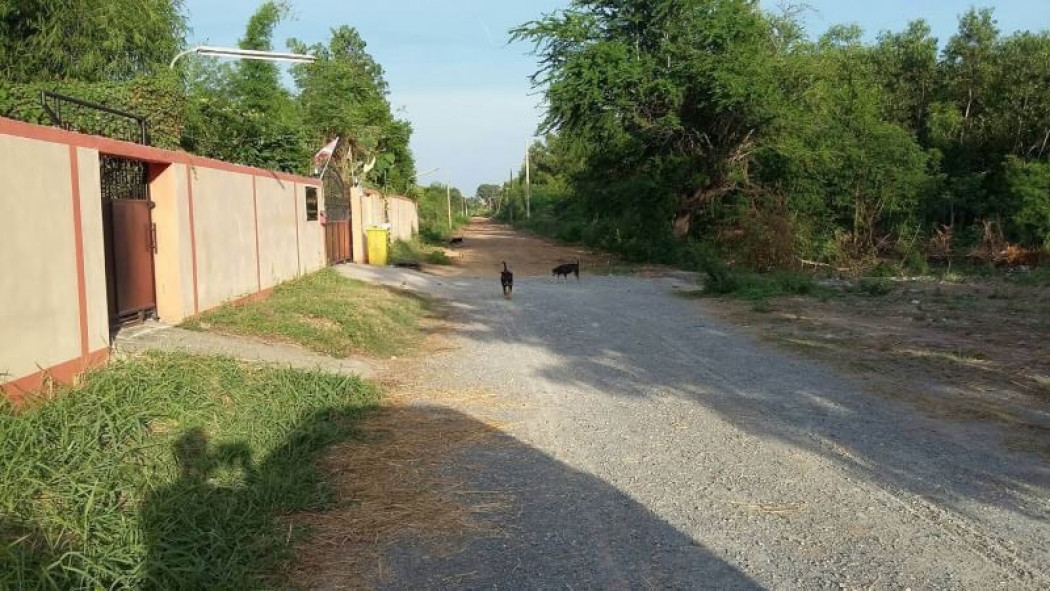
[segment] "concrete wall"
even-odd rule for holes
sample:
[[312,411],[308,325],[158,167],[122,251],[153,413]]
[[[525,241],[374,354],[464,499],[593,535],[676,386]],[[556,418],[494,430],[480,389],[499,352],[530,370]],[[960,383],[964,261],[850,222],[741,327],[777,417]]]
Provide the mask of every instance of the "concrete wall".
[[403,240],[410,240],[419,233],[418,208],[415,202],[405,197],[397,196],[386,197],[376,191],[355,189],[350,192],[351,216],[351,226],[354,262],[359,264],[367,262],[367,242],[366,231],[368,227],[390,225],[390,241]]
[[419,230],[418,211],[416,203],[412,200],[402,196],[392,196],[387,198],[388,202],[388,216],[391,227],[391,240],[410,240],[418,234]]
[[87,322],[87,346],[85,354],[107,348],[109,344],[109,328],[107,286],[105,271],[105,245],[103,239],[103,229],[99,151],[89,148],[76,148],[81,212],[81,224],[83,239],[83,257],[85,302]]
[[200,310],[207,310],[230,300],[259,292],[256,255],[255,216],[252,176],[199,167],[192,167],[194,199],[194,218],[196,235],[197,277]]
[[306,221],[306,187],[317,187],[320,211],[324,206],[323,191],[316,179],[267,171],[99,137],[77,134],[0,118],[0,388],[13,400],[39,387],[48,376],[66,382],[85,369],[106,359],[110,339],[99,154],[113,155],[147,162],[157,244],[154,258],[158,316],[170,324],[234,299],[262,292],[281,282],[325,266],[324,231],[319,221]]
[[318,206],[318,215],[316,220],[308,221],[306,215],[306,192],[307,186],[300,184],[295,184],[298,229],[300,274],[305,274],[317,271],[325,267],[327,263],[325,248],[325,236],[324,229],[320,223],[320,212],[324,212],[324,198],[323,191],[315,185],[312,185],[317,188]]
[[[6,380],[16,379],[35,372],[41,367],[51,367],[83,355],[81,344],[77,252],[74,211],[74,198],[71,151],[68,146],[8,136],[0,136],[0,177],[4,180],[0,200],[0,331],[0,374],[6,374]],[[101,232],[88,240],[101,242]]]
[[189,192],[190,182],[190,169],[184,164],[152,165],[150,190],[151,198],[156,206],[152,213],[153,223],[157,225],[157,252],[154,256],[158,315],[161,319],[171,322],[177,322],[196,313],[197,306],[194,279],[194,233],[191,225]]
[[295,233],[281,230],[294,227],[298,223],[297,214],[297,205],[293,184],[276,178],[256,177],[256,190],[258,205],[259,245],[261,276],[261,289],[270,288],[286,278],[300,275],[298,246]]

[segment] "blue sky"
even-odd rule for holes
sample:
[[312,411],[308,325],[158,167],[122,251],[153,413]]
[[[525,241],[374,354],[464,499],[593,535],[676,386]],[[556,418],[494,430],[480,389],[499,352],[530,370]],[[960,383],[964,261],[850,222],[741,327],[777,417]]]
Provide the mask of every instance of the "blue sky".
[[[369,45],[370,52],[383,65],[391,90],[391,104],[414,125],[413,149],[419,171],[440,167],[441,171],[420,180],[425,183],[447,179],[471,194],[481,182],[499,182],[520,166],[526,140],[533,135],[542,114],[527,78],[537,67],[526,46],[507,46],[507,29],[568,4],[566,0],[370,0],[291,0],[294,17],[277,28],[275,44],[283,50],[285,40],[293,36],[309,43],[327,40],[329,28],[346,23],[357,28]],[[970,0],[808,0],[816,11],[805,14],[809,31],[816,35],[832,24],[859,23],[871,37],[883,29],[898,30],[915,18],[926,18],[942,41],[954,33],[957,16],[975,3]],[[225,45],[235,44],[261,0],[184,0],[192,29],[191,42]],[[1050,0],[989,0],[975,4],[994,7],[1003,32],[1050,27]],[[771,9],[780,4],[778,0],[762,0]]]

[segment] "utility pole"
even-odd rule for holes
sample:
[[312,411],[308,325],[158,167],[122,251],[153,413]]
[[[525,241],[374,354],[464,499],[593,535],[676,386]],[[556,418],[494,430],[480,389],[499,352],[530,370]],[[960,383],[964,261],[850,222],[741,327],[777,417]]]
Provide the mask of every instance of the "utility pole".
[[525,162],[525,179],[526,185],[525,189],[526,201],[526,218],[531,220],[531,190],[530,167],[530,146],[528,138],[526,141]]
[[449,179],[446,187],[447,193],[447,201],[448,221],[448,225],[451,232],[453,227],[452,223],[451,204],[451,180]]
[[[514,172],[512,168],[509,176],[508,187],[509,197],[513,196]],[[508,200],[508,205],[510,209],[511,219],[512,223],[515,219],[515,210],[512,202]]]

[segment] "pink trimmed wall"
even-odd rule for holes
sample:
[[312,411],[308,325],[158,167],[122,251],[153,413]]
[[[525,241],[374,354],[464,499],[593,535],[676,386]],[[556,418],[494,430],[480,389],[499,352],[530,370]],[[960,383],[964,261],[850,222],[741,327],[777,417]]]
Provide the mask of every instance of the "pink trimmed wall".
[[324,231],[319,222],[306,219],[305,193],[308,186],[316,188],[323,212],[323,190],[317,179],[253,168],[171,151],[0,118],[0,303],[0,386],[7,397],[17,402],[50,379],[64,382],[107,359],[109,342],[99,163],[100,153],[148,162],[158,246],[155,258],[158,316],[172,324],[224,303],[269,291],[275,285],[325,266]]

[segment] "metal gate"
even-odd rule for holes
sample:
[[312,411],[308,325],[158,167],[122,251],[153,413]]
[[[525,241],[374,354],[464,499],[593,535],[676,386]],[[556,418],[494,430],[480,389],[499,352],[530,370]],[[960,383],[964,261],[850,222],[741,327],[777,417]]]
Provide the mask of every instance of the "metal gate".
[[330,171],[324,179],[326,217],[325,234],[325,240],[328,265],[334,265],[352,260],[351,217],[349,200],[342,183],[337,173]]
[[149,199],[148,163],[103,155],[100,159],[103,214],[107,273],[107,291],[111,326],[117,326],[154,315],[156,307],[154,260],[153,256],[156,251],[156,228],[151,219],[153,204]]
[[329,265],[333,265],[348,261],[352,258],[350,234],[350,224],[349,220],[337,221],[328,220],[325,227],[327,261]]

